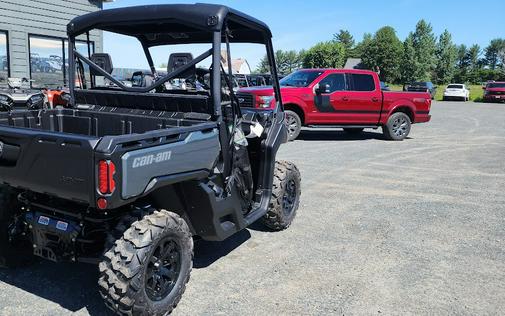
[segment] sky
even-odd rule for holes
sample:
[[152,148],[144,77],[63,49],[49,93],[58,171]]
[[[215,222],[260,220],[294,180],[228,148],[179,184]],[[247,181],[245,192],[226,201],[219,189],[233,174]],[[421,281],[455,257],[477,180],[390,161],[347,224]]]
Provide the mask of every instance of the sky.
[[[462,0],[458,1],[409,0],[387,1],[365,0],[343,1],[332,0],[319,2],[302,0],[280,1],[270,0],[228,0],[210,1],[200,0],[196,1],[138,0],[115,0],[115,2],[103,4],[105,9],[138,5],[205,2],[227,5],[268,23],[272,31],[274,49],[291,50],[307,49],[318,42],[332,40],[332,35],[342,29],[348,29],[358,43],[365,33],[373,33],[381,27],[386,25],[394,27],[399,38],[403,41],[419,20],[424,19],[432,24],[435,35],[440,35],[446,28],[451,32],[455,43],[469,45],[478,44],[484,49],[492,39],[505,36],[505,20],[503,16],[505,9],[505,0],[487,0],[480,5],[475,1]],[[111,54],[116,67],[144,68],[146,63],[143,59],[143,54],[137,43],[133,41],[122,40],[107,33],[104,37],[104,51]],[[265,51],[258,48],[241,47],[231,53],[234,58],[245,57],[254,70]],[[157,65],[168,60],[166,49],[152,52]],[[183,51],[191,51],[196,55],[200,49],[192,47]]]

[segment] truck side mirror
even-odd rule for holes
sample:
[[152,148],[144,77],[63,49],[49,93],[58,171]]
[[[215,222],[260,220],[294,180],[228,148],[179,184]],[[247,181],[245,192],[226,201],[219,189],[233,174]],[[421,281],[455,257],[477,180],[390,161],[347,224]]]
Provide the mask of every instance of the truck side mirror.
[[314,90],[315,94],[319,95],[322,94],[330,93],[330,85],[328,84],[318,84],[314,86]]

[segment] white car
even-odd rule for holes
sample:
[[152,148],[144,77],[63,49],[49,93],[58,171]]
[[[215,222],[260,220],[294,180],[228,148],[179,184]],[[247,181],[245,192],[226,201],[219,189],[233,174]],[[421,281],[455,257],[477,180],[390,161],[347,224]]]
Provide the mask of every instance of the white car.
[[449,84],[445,90],[443,95],[443,99],[444,101],[451,100],[457,100],[468,101],[470,97],[470,92],[464,84]]

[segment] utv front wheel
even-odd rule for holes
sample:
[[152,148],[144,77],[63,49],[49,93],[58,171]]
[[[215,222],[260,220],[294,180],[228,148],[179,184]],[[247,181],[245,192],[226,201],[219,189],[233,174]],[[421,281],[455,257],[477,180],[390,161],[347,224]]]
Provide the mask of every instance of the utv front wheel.
[[192,269],[193,251],[193,240],[188,226],[184,220],[176,214],[162,210],[146,216],[142,220],[136,221],[132,225],[105,255],[99,266],[100,272],[99,285],[101,294],[107,306],[118,315],[167,315],[174,309],[182,297]]
[[300,173],[296,166],[293,163],[285,161],[278,161],[275,166],[275,170],[273,183],[272,194],[268,212],[263,218],[264,224],[270,229],[278,231],[286,229],[290,226],[296,214],[300,202],[301,186],[301,178]]

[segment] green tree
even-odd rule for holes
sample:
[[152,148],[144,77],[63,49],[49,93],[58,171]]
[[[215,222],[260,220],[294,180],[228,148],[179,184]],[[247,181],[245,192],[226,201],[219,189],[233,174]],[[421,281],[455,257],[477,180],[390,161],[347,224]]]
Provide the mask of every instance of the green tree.
[[339,68],[343,67],[345,60],[345,49],[342,44],[332,41],[326,42],[321,42],[317,44],[313,47],[309,49],[306,53],[304,57],[303,66],[306,68]]
[[467,60],[471,69],[475,69],[479,68],[480,64],[479,63],[479,59],[481,52],[480,46],[478,44],[474,44],[468,49],[467,54]]
[[[278,72],[279,74],[286,75],[302,67],[303,61],[304,51],[297,52],[293,50],[288,51],[279,50],[275,52],[275,56]],[[266,54],[262,59],[254,72],[257,73],[269,73],[270,71],[268,59]]]
[[485,54],[484,59],[485,63],[489,68],[493,70],[501,66],[504,62],[503,57],[501,57],[505,55],[505,39],[493,39],[488,46],[484,49]]
[[454,81],[458,82],[463,83],[467,82],[469,69],[468,53],[468,49],[466,45],[462,44],[458,46],[457,47],[457,56],[456,61],[457,69],[455,73],[454,80]]
[[467,76],[466,81],[468,81],[472,83],[479,83],[481,80],[480,76],[481,74],[480,69],[482,68],[482,64],[480,59],[481,51],[480,46],[476,44],[474,44],[468,49],[466,58],[468,62],[469,66],[469,71],[467,72]]
[[365,33],[361,42],[358,43],[353,50],[353,54],[351,57],[359,58],[363,58],[364,51],[366,50],[367,46],[371,44],[373,38],[371,33]]
[[437,49],[436,53],[437,59],[437,66],[435,71],[436,77],[436,82],[440,84],[449,83],[453,79],[455,71],[456,62],[457,54],[457,50],[456,46],[452,43],[452,36],[446,29],[440,36],[437,45]]
[[425,81],[430,81],[436,65],[436,40],[431,26],[432,25],[423,20],[421,20],[417,23],[415,32],[413,34],[413,44],[416,55],[416,80]]
[[287,51],[278,50],[276,53],[276,58],[277,66],[279,74],[286,75],[302,67],[303,63],[302,56],[297,52],[293,50]]
[[352,56],[353,56],[353,50],[355,45],[355,41],[351,33],[347,30],[340,29],[339,32],[333,35],[334,39],[334,41],[343,45],[345,49],[346,55],[346,59]]
[[380,76],[382,81],[391,82],[398,82],[401,76],[400,70],[400,66],[402,58],[402,44],[396,35],[396,31],[391,26],[385,26],[378,30],[375,34],[372,40],[364,49],[362,60],[365,66],[370,69],[375,69],[378,67],[380,70]]
[[253,72],[259,74],[263,74],[270,73],[270,68],[268,59],[266,55],[260,60],[260,61],[257,67]]
[[403,44],[403,56],[401,64],[401,74],[402,84],[406,84],[414,82],[416,79],[416,52],[414,47],[413,38],[413,33],[410,33],[406,39]]

